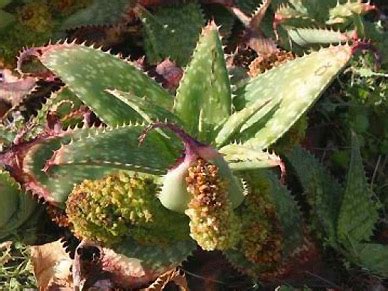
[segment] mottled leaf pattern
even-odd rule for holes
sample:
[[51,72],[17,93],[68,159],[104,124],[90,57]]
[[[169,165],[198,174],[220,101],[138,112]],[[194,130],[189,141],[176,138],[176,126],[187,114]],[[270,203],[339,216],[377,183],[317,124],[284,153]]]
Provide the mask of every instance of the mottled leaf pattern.
[[197,137],[203,142],[211,142],[214,137],[216,127],[220,125],[231,114],[231,90],[222,47],[217,28],[214,23],[210,23],[203,31],[190,63],[184,74],[183,78],[178,89],[174,107],[174,112],[182,121],[189,133]]
[[343,244],[347,246],[360,242],[369,240],[373,232],[374,228],[379,216],[378,210],[380,206],[372,198],[372,192],[366,178],[363,167],[358,141],[356,136],[353,132],[352,137],[352,151],[345,191],[343,197],[339,214],[337,230],[338,232],[338,237]]
[[131,121],[135,121],[140,117],[127,105],[104,90],[108,89],[115,89],[130,92],[137,96],[143,96],[148,98],[164,108],[171,108],[173,100],[171,96],[160,86],[132,65],[127,62],[100,50],[81,45],[69,44],[61,44],[47,47],[42,49],[43,53],[39,58],[42,63],[62,79],[67,84],[68,88],[72,91],[104,121],[110,125],[119,125]]
[[[352,55],[352,50],[349,45],[326,48],[286,63],[254,78],[246,86],[244,95],[248,107],[250,102],[254,102],[258,99],[278,98],[280,102],[279,106],[275,112],[268,118],[264,126],[255,129],[254,137],[251,136],[251,130],[246,137],[247,144],[254,143],[261,148],[265,148],[271,145],[287,131],[317,99],[344,67],[347,63]],[[255,120],[255,114],[250,118]]]

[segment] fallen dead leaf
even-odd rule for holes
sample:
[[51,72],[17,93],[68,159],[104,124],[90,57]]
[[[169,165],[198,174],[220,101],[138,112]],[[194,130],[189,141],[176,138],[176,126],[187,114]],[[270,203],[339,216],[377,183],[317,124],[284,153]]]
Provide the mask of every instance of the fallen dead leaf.
[[38,246],[30,246],[32,265],[33,263],[34,273],[38,283],[39,290],[49,290],[52,288],[61,288],[62,291],[68,290],[72,290],[72,275],[70,269],[72,265],[72,261],[69,256],[65,251],[61,242],[58,241]]
[[5,241],[7,242],[0,243],[0,265],[3,265],[7,263],[13,257],[10,255],[10,251],[12,244],[12,242],[10,241]]

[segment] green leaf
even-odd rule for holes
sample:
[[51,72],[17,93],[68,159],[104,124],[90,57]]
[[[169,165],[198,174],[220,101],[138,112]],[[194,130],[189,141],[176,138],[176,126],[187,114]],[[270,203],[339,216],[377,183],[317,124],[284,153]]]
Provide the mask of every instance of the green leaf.
[[74,166],[81,166],[81,165],[98,167],[100,166],[142,172],[153,174],[161,174],[166,172],[169,166],[174,163],[176,157],[158,133],[150,133],[143,145],[139,145],[138,138],[142,133],[144,129],[144,125],[128,125],[123,127],[90,130],[89,136],[73,139],[70,143],[63,145],[55,153],[48,163],[55,168],[68,168],[69,170]]
[[309,24],[314,21],[309,17],[309,16],[307,8],[299,0],[294,0],[289,3],[283,3],[277,7],[275,14],[275,15],[277,19],[281,19],[281,23],[282,25],[285,21],[288,25],[288,21],[293,20],[295,23],[295,20],[301,20],[305,21]]
[[232,30],[234,26],[235,22],[235,17],[233,17],[232,13],[225,7],[220,5],[214,4],[212,5],[206,5],[206,7],[204,7],[204,12],[206,16],[206,19],[213,19],[217,26],[220,26],[220,33],[223,38],[227,38],[232,34]]
[[366,3],[362,3],[362,1],[342,1],[346,3],[341,4],[337,3],[337,5],[329,10],[329,18],[326,22],[326,24],[330,25],[341,24],[346,23],[354,18],[354,16],[359,16],[364,14],[368,12],[372,7],[372,5],[368,2]]
[[180,124],[181,122],[178,117],[171,112],[158,105],[147,100],[147,98],[140,98],[130,93],[123,92],[118,90],[107,90],[107,92],[115,96],[115,97],[129,106],[141,116],[146,123],[151,123],[157,121],[166,121],[175,123]]
[[357,264],[371,272],[381,276],[388,277],[388,246],[386,245],[371,243],[362,243],[356,245],[354,249],[354,255],[357,257],[356,262]]
[[6,171],[0,170],[0,193],[1,197],[0,202],[0,206],[2,210],[0,214],[0,227],[3,228],[7,226],[11,218],[17,210],[18,206],[18,198],[21,192],[20,187],[18,187],[16,181],[14,181]]
[[336,246],[336,226],[338,214],[340,206],[339,200],[340,201],[343,190],[341,186],[328,172],[318,160],[305,150],[300,147],[296,147],[291,151],[286,154],[286,158],[291,164],[296,173],[299,180],[304,190],[307,201],[311,205],[312,224],[315,230],[325,233],[329,243]]
[[355,33],[354,31],[344,32],[337,31],[324,29],[300,28],[294,28],[290,29],[286,29],[291,40],[298,45],[303,47],[310,46],[314,44],[336,44],[345,42],[349,41],[353,38]]
[[152,14],[144,9],[140,11],[144,28],[144,45],[148,61],[155,64],[167,58],[174,60],[178,65],[185,66],[189,61],[198,39],[201,29],[205,22],[200,5],[193,2],[184,4],[167,7],[159,7]]
[[85,179],[100,178],[107,170],[106,168],[98,169],[94,171],[89,171],[91,167],[79,167],[72,172],[58,171],[49,175],[43,171],[47,161],[51,158],[54,152],[60,148],[61,144],[68,143],[73,138],[89,135],[89,129],[80,129],[76,130],[69,130],[61,135],[60,137],[54,137],[42,140],[37,140],[28,148],[23,161],[23,170],[28,178],[24,185],[26,189],[30,190],[46,201],[52,203],[56,203],[65,202],[68,194],[70,193],[74,185],[81,182]]
[[[253,126],[254,132],[249,128],[246,134],[242,133],[241,137],[245,138],[247,144],[253,143],[260,148],[265,148],[271,145],[287,131],[319,97],[335,77],[337,76],[347,63],[352,55],[352,48],[347,45],[334,47],[326,48],[297,59],[288,62],[255,77],[246,85],[244,97],[247,103],[253,102],[259,99],[280,99],[279,107],[269,116],[265,118],[266,124],[262,127],[259,119],[257,122],[261,125],[257,127]],[[255,120],[255,114],[250,118]],[[256,114],[261,115],[260,111]]]
[[39,142],[30,148],[24,160],[24,171],[34,179],[29,187],[47,201],[61,205],[65,202],[74,185],[79,183],[86,179],[99,179],[104,175],[113,171],[125,170],[153,174],[162,174],[166,172],[168,167],[175,162],[176,157],[166,145],[157,132],[151,133],[142,146],[138,146],[138,138],[144,129],[144,125],[130,125],[114,128],[88,128],[69,131],[62,136]]
[[352,137],[352,146],[351,159],[347,179],[346,187],[342,201],[338,219],[337,231],[339,239],[346,247],[355,243],[364,241],[368,241],[373,233],[374,227],[378,220],[379,216],[378,209],[381,206],[372,199],[372,192],[366,178],[363,167],[358,141],[356,136],[353,132]]
[[[251,103],[247,106],[241,110],[234,113],[230,116],[222,126],[216,137],[215,136],[215,141],[218,146],[222,146],[231,140],[235,136],[251,125],[260,120],[270,112],[273,108],[279,104],[280,100],[257,98],[259,99]],[[250,119],[254,116],[255,118],[254,120]]]
[[281,166],[282,163],[280,158],[275,154],[270,153],[255,149],[256,148],[237,144],[230,144],[223,147],[218,151],[223,155],[224,159],[228,162],[229,167],[234,171],[239,171],[252,170],[262,168],[267,168],[272,167]]
[[1,170],[0,173],[0,210],[1,208],[0,217],[0,242],[6,238],[10,239],[11,237],[19,232],[19,228],[25,223],[29,221],[36,211],[38,213],[38,203],[30,196],[26,193],[22,191],[18,183],[12,178],[8,172]]
[[183,122],[187,131],[192,135],[197,137],[203,142],[209,142],[214,139],[215,132],[215,128],[228,118],[231,113],[231,93],[229,79],[224,57],[221,41],[219,37],[217,28],[214,23],[210,23],[207,27],[204,28],[190,64],[186,70],[177,92],[174,108],[174,112]]
[[61,44],[59,45],[53,45],[42,49],[43,53],[39,58],[42,63],[62,79],[67,84],[69,89],[74,93],[88,106],[105,122],[110,125],[118,125],[139,119],[138,115],[127,105],[110,94],[105,91],[108,89],[115,89],[132,93],[137,96],[144,96],[164,108],[169,109],[172,107],[173,99],[168,93],[155,82],[129,63],[114,56],[97,49],[81,45],[69,44]]
[[125,0],[117,0],[108,2],[101,0],[94,0],[92,4],[88,6],[88,7],[78,11],[65,20],[61,28],[63,30],[67,30],[77,28],[82,26],[101,25],[110,25],[114,24],[119,21],[121,16],[123,16],[126,7],[128,7],[131,1]]
[[273,196],[273,202],[277,209],[278,216],[281,222],[282,227],[284,234],[284,246],[283,251],[286,256],[291,255],[294,250],[302,245],[303,239],[303,222],[300,210],[295,200],[288,189],[284,185],[280,183],[279,179],[271,172],[267,170],[265,171],[267,179],[271,182],[271,191]]
[[276,12],[277,18],[282,20],[282,24],[285,20],[287,24],[298,24],[298,26],[311,24],[324,22],[329,12],[330,7],[334,6],[339,2],[345,2],[348,0],[306,0],[288,0],[289,3],[281,4]]

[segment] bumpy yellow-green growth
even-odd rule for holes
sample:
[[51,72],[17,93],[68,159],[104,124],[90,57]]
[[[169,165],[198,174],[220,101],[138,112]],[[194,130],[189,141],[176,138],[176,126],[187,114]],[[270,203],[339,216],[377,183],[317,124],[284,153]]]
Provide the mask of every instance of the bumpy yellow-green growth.
[[191,235],[204,250],[225,250],[231,248],[238,242],[239,234],[239,222],[233,211],[232,202],[228,199],[227,188],[227,181],[221,180],[218,173],[219,170],[217,166],[202,159],[198,158],[196,162],[188,169],[188,173],[186,180],[188,187],[188,192],[192,194],[192,198],[188,205],[188,209],[184,212],[190,217],[190,229]]
[[283,238],[278,217],[277,216],[275,206],[269,202],[267,197],[270,190],[269,182],[264,179],[255,182],[255,188],[249,193],[241,206],[238,210],[240,218],[242,223],[241,228],[241,240],[238,247],[244,254],[247,260],[253,263],[269,266],[274,265],[280,262],[281,258],[283,243]]
[[160,203],[156,196],[158,186],[153,179],[136,176],[131,176],[125,172],[117,172],[97,181],[86,180],[74,188],[66,203],[66,213],[77,237],[101,243],[107,246],[113,245],[122,241],[126,238],[130,237],[143,244],[164,244],[174,241],[188,239],[188,221],[184,216],[165,209]]

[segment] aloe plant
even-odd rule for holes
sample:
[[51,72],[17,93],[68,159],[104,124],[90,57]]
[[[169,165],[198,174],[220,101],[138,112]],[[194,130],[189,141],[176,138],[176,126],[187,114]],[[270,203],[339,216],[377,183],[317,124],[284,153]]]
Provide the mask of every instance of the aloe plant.
[[319,231],[328,244],[339,252],[349,261],[366,269],[371,272],[384,277],[387,276],[388,267],[387,260],[388,249],[386,245],[373,242],[372,236],[379,219],[379,211],[382,206],[371,190],[364,172],[357,136],[353,133],[351,158],[345,187],[335,180],[319,162],[306,151],[300,148],[296,148],[286,156],[297,173],[304,188],[307,198],[312,208],[313,227]]
[[[291,266],[309,254],[315,254],[315,248],[306,246],[305,228],[298,208],[291,195],[269,168],[279,167],[284,175],[284,165],[276,154],[265,151],[272,145],[309,109],[352,57],[355,47],[347,45],[325,48],[283,64],[249,80],[236,98],[232,98],[232,90],[218,29],[214,23],[209,23],[202,31],[195,50],[174,97],[130,62],[93,47],[66,42],[25,50],[19,57],[19,64],[34,56],[67,86],[50,97],[36,117],[26,125],[33,129],[23,133],[0,156],[0,161],[23,189],[30,191],[49,205],[53,219],[69,229],[83,242],[100,245],[132,260],[137,260],[146,273],[137,277],[137,286],[180,264],[198,245],[205,250],[221,250],[235,267],[253,276],[273,279],[289,274]],[[89,119],[92,111],[102,125],[97,126]],[[125,274],[131,278],[136,277],[135,270],[130,270]],[[106,270],[112,270],[114,262],[105,263]]]

